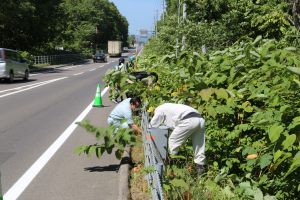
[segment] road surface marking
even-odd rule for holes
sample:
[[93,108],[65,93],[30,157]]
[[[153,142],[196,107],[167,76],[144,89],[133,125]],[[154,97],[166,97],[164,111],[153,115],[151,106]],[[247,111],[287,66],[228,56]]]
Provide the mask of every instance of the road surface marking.
[[74,68],[80,66],[80,65],[76,66],[72,66],[63,68],[61,69],[69,69]]
[[88,71],[92,71],[96,70],[96,68],[95,69],[91,69]]
[[83,74],[85,72],[79,72],[81,73],[73,74],[75,76]]
[[25,87],[28,87],[40,84],[51,81],[52,80],[48,80],[46,81],[38,82],[31,84],[26,85],[18,87],[5,90],[0,91],[0,93],[3,93],[8,91],[17,90],[21,89]]
[[24,89],[9,93],[8,94],[0,95],[0,99],[1,98],[11,95],[25,91],[35,88],[40,86],[45,85],[49,83],[55,82],[63,79],[67,78],[69,77],[64,77],[56,79],[55,79],[44,82],[40,84],[35,85],[31,87]]
[[[53,156],[57,151],[71,135],[77,127],[78,125],[75,123],[82,121],[92,108],[94,102],[92,101],[87,107],[69,126],[51,145],[34,163],[18,180],[4,195],[3,198],[5,200],[16,200],[28,186],[31,182],[47,163]],[[101,97],[102,96],[107,92],[108,88],[107,86],[101,93]]]

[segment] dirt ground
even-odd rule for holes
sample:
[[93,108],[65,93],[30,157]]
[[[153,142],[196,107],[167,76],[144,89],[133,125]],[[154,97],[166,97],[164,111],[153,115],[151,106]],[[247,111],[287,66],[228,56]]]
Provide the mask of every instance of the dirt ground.
[[134,200],[149,200],[151,199],[150,194],[146,180],[144,178],[145,174],[143,173],[143,169],[144,165],[143,162],[144,160],[143,145],[141,136],[137,136],[137,143],[131,150],[131,155],[132,161],[134,165],[131,170],[130,179],[130,187],[131,199]]

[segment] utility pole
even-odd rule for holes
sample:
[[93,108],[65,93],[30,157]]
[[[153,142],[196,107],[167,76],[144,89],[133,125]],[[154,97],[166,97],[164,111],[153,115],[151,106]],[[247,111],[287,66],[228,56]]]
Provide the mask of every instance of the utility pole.
[[[186,4],[185,0],[183,0],[183,18],[182,22],[185,23],[186,19]],[[183,34],[182,41],[182,49],[183,51],[186,47],[186,38],[185,34]]]
[[[178,55],[178,51],[179,45],[179,41],[178,36],[179,38],[178,34],[178,30],[177,29],[176,36],[176,54],[175,55],[177,59]],[[180,19],[180,6],[181,8],[180,4],[180,0],[178,0],[178,17],[177,15],[178,19],[178,27],[179,29]]]
[[164,22],[164,18],[165,8],[165,0],[163,0],[162,5],[163,6],[162,13],[162,19]]
[[155,19],[156,17],[155,24],[155,34],[157,37],[157,31],[158,31],[157,27],[158,19],[158,9],[156,9],[156,15]]

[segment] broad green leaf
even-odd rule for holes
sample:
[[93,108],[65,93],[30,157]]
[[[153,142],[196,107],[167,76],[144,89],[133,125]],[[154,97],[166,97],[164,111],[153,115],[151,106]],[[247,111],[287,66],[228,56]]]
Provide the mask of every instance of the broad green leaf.
[[300,75],[300,67],[288,67],[287,69],[292,72],[297,74]]
[[269,97],[265,94],[255,94],[255,97],[260,98],[266,98]]
[[238,61],[246,57],[247,56],[243,54],[238,56],[234,59],[234,61]]
[[264,200],[264,197],[262,191],[258,188],[253,191],[255,191],[254,195],[254,199],[257,200]]
[[211,96],[214,92],[212,88],[208,88],[210,89],[202,89],[199,94],[203,100],[208,101],[211,97]]
[[116,158],[120,160],[122,158],[123,152],[121,149],[117,149],[119,150],[115,151],[115,154]]
[[216,110],[213,106],[209,106],[206,108],[208,115],[209,115],[214,118],[218,115],[217,114]]
[[279,138],[284,129],[282,126],[276,125],[274,125],[270,127],[268,135],[269,135],[269,138],[272,143],[277,141]]
[[297,163],[295,162],[300,163],[300,152],[299,150],[293,159],[293,162]]
[[233,198],[234,196],[234,194],[231,190],[230,186],[226,186],[223,190],[223,191],[226,196],[226,197]]
[[243,182],[239,184],[239,187],[243,189],[251,188],[250,182],[248,181],[244,182]]
[[239,130],[240,129],[244,131],[250,130],[251,129],[251,125],[249,124],[241,124],[237,126]]
[[253,112],[253,107],[252,107],[250,102],[248,101],[244,102],[242,105],[242,109],[243,107],[244,111],[249,112]]
[[268,181],[269,178],[268,177],[265,173],[264,175],[259,178],[259,184],[263,184],[267,181]]
[[257,36],[255,40],[254,40],[252,44],[253,46],[257,46],[258,43],[262,40],[262,36],[260,35],[258,36]]
[[87,146],[85,145],[81,145],[83,146],[80,146],[76,148],[75,149],[74,151],[75,153],[80,155],[81,154],[84,152]]
[[269,165],[270,164],[271,164],[273,158],[274,157],[269,154],[266,154],[262,156],[259,158],[259,164],[261,169],[263,169]]
[[186,190],[190,189],[189,188],[188,184],[182,179],[172,179],[174,180],[170,181],[171,185],[175,186],[173,187],[178,187],[182,188]]
[[296,79],[293,79],[294,82],[297,83],[297,84],[300,88],[300,81]]
[[163,187],[163,188],[166,192],[167,191],[171,190],[171,186],[169,184],[165,184],[164,182]]
[[273,161],[275,162],[279,159],[277,158],[280,158],[283,153],[281,150],[277,150],[277,151],[274,155]]
[[294,47],[286,47],[285,50],[290,51],[296,51],[298,49]]
[[257,152],[257,150],[255,148],[247,146],[248,147],[244,147],[246,148],[242,151],[242,155],[244,156],[248,154],[256,154]]
[[284,140],[282,144],[284,148],[284,149],[288,149],[296,140],[296,135],[294,134],[290,135],[288,135],[285,140],[285,142]]
[[255,57],[260,58],[260,56],[257,52],[253,51],[250,51],[250,54],[254,55]]
[[217,98],[222,99],[228,99],[228,94],[226,90],[222,88],[218,89],[216,89],[215,92],[217,96]]
[[293,119],[293,122],[300,122],[300,116],[296,117]]
[[266,195],[265,197],[264,195],[264,200],[276,200],[277,199],[276,196],[274,196]]
[[289,158],[293,155],[289,152],[287,153],[285,153],[283,157],[277,160],[277,161],[273,167],[273,170],[276,170],[279,165],[288,158]]
[[87,156],[89,157],[93,156],[92,155],[95,151],[97,147],[98,146],[95,145],[91,146],[88,150]]
[[96,154],[97,158],[101,158],[101,157],[103,154],[105,150],[105,147],[101,146],[96,149]]
[[290,167],[288,171],[285,175],[285,177],[289,176],[290,174],[298,168],[300,167],[300,151],[298,151],[298,152],[293,159],[292,165]]
[[187,74],[186,74],[184,69],[182,69],[184,68],[180,69],[179,73],[181,78],[186,78],[187,76]]

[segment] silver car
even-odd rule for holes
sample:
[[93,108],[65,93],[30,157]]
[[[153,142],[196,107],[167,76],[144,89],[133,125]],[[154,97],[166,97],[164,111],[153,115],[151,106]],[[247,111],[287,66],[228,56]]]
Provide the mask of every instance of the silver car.
[[4,48],[0,48],[0,79],[4,78],[9,80],[9,82],[13,82],[15,78],[22,78],[27,81],[29,78],[29,69],[27,61],[23,58],[21,56],[18,51],[13,50]]

